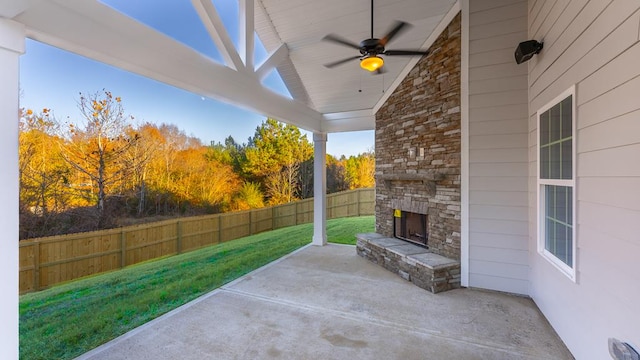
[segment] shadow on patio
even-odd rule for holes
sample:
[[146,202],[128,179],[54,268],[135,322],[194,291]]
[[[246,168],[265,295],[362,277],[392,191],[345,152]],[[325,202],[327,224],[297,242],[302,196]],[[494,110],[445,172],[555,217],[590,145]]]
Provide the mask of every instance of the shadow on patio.
[[569,352],[530,299],[493,292],[461,289],[434,295],[357,256],[354,246],[330,245],[323,247],[306,247],[138,328],[84,355],[79,359],[262,359],[269,358],[292,359],[573,359]]

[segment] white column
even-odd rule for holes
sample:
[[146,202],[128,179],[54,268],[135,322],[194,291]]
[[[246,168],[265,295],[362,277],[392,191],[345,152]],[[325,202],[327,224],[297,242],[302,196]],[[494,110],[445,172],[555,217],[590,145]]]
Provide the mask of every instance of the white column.
[[19,274],[18,261],[19,254],[18,242],[19,238],[18,231],[19,219],[18,214],[19,182],[18,159],[18,122],[19,100],[19,57],[24,52],[25,30],[22,25],[10,20],[0,18],[0,80],[0,137],[0,212],[0,232],[2,236],[0,240],[0,273],[2,277],[0,284],[0,338],[0,350],[3,359],[18,359],[18,278]]
[[323,246],[327,244],[326,227],[326,210],[327,206],[326,193],[326,149],[327,133],[313,133],[314,147],[314,233],[312,243],[316,246]]

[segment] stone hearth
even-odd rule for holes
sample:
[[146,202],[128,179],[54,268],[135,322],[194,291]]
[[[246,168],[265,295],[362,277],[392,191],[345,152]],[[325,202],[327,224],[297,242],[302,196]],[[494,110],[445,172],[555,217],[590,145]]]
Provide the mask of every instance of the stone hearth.
[[436,293],[460,287],[460,265],[459,261],[435,254],[422,247],[394,238],[390,238],[374,233],[357,234],[357,254],[362,256],[409,281],[421,288]]

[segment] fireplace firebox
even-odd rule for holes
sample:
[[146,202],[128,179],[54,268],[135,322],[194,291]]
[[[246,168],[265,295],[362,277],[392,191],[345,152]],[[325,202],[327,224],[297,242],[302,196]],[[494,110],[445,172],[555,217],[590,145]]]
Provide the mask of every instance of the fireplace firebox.
[[394,237],[422,246],[428,248],[428,228],[427,223],[428,217],[426,214],[422,214],[411,212],[396,210],[394,212]]

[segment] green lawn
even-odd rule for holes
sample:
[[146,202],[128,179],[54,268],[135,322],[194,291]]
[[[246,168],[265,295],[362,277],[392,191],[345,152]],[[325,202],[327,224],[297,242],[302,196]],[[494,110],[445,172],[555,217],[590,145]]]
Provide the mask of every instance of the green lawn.
[[[19,311],[20,359],[64,359],[73,358],[202,295],[309,243],[314,231],[311,223],[263,233],[175,256],[160,259],[128,267],[124,269],[78,280],[42,291],[21,296]],[[327,226],[328,242],[355,244],[355,233],[374,231],[374,216],[358,217],[329,220]]]

